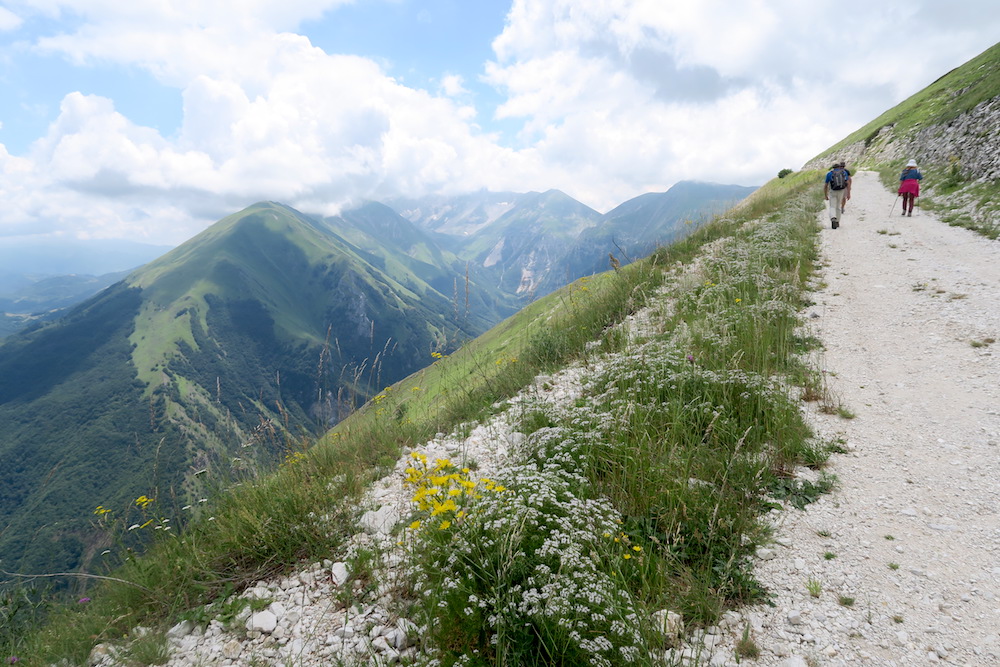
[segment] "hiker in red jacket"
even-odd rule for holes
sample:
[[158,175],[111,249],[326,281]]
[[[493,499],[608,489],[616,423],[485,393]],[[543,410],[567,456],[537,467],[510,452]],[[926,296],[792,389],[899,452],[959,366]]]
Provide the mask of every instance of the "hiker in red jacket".
[[916,160],[911,159],[903,170],[900,177],[900,184],[898,192],[903,196],[902,215],[911,216],[915,200],[919,195],[919,183],[922,178],[922,175],[917,168]]

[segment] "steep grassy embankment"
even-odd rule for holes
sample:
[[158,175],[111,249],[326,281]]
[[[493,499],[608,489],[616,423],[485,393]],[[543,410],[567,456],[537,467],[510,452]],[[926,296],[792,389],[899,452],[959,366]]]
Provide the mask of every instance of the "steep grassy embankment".
[[[355,504],[366,484],[389,470],[403,447],[417,446],[436,433],[486,416],[535,377],[590,355],[627,352],[626,339],[614,326],[668,288],[672,305],[665,306],[661,332],[629,366],[629,382],[610,403],[625,407],[629,416],[608,412],[610,422],[629,426],[589,438],[611,444],[576,453],[593,475],[572,492],[575,497],[603,498],[625,522],[630,542],[644,553],[622,579],[611,550],[593,565],[632,607],[627,615],[668,605],[684,612],[693,623],[707,622],[727,606],[759,595],[747,565],[748,554],[765,532],[755,517],[767,508],[767,496],[802,492],[783,477],[797,463],[820,465],[825,455],[822,444],[812,442],[785,390],[774,391],[788,381],[802,385],[804,397],[821,396],[816,375],[796,360],[808,343],[794,335],[804,282],[815,258],[815,173],[804,172],[768,184],[743,204],[679,242],[633,265],[569,286],[532,305],[453,354],[384,391],[315,446],[294,454],[276,473],[229,488],[197,510],[180,536],[171,532],[169,518],[151,514],[141,502],[126,512],[98,517],[111,536],[133,524],[162,536],[148,554],[131,560],[88,593],[89,603],[55,609],[46,627],[30,632],[32,605],[25,604],[8,617],[0,645],[34,665],[65,657],[80,663],[97,641],[119,641],[138,624],[163,629],[182,612],[215,601],[221,614],[231,594],[256,581],[341,552],[346,540],[357,530]],[[521,619],[538,631],[498,637],[508,655],[540,656],[557,649],[566,665],[579,657],[580,644],[549,641],[542,618]],[[478,650],[497,632],[486,615],[451,647],[461,653]],[[447,544],[432,540],[413,550],[416,568],[436,561]],[[456,519],[456,530],[478,530],[476,522]],[[430,597],[445,603],[453,588],[443,587]],[[432,653],[443,637],[431,634],[425,648]],[[643,624],[640,635],[656,642],[654,629]],[[530,488],[513,486],[513,492],[530,499]],[[669,386],[683,381],[686,389],[675,396]],[[663,391],[662,400],[650,401],[650,391]],[[518,586],[512,579],[497,585]]]

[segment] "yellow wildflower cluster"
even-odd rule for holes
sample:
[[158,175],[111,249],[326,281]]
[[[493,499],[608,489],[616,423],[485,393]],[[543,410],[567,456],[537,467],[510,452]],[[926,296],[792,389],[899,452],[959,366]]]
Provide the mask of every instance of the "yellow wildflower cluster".
[[95,515],[102,516],[107,515],[113,511],[107,508],[102,505],[98,505],[94,512]]
[[[418,511],[436,522],[439,530],[446,530],[466,516],[465,501],[481,497],[480,489],[496,493],[503,492],[506,488],[490,479],[482,478],[477,482],[472,480],[470,469],[466,467],[460,469],[447,458],[436,458],[432,464],[424,453],[414,452],[410,454],[414,463],[405,470],[404,485],[414,488],[412,499]],[[415,520],[409,527],[414,530],[420,529],[422,520]]]
[[306,460],[306,454],[300,451],[296,451],[288,454],[284,460],[281,465],[284,466],[293,466]]
[[148,506],[154,502],[154,499],[150,498],[145,495],[142,495],[135,500],[136,506],[140,508],[145,510]]
[[631,560],[635,556],[637,557],[641,555],[643,550],[641,546],[637,545],[630,546],[630,539],[624,532],[620,532],[617,536],[612,537],[612,533],[606,532],[602,536],[607,539],[613,539],[614,543],[619,545],[623,550],[622,556],[624,560]]
[[377,405],[384,401],[392,390],[392,387],[386,387],[378,394],[373,397],[373,402]]

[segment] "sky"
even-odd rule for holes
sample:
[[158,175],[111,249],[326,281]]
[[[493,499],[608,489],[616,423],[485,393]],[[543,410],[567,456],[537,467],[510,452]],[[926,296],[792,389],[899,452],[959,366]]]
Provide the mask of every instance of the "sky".
[[525,192],[558,189],[602,212],[643,193],[664,191],[681,179],[759,186],[784,168],[795,169],[884,111],[996,43],[1000,33],[1000,13],[995,0],[841,0],[835,5],[795,0],[93,0],[0,0],[0,243],[7,239],[118,239],[178,245],[222,217],[262,200],[279,201],[311,214],[331,215],[367,200],[487,190]]

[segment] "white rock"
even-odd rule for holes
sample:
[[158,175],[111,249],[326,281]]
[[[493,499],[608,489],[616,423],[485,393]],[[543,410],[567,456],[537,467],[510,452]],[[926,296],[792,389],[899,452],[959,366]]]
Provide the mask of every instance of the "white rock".
[[269,605],[268,610],[279,620],[285,615],[287,611],[285,605],[280,602],[274,602]]
[[179,640],[191,633],[194,628],[194,623],[189,620],[185,620],[178,623],[168,630],[166,634],[167,634],[168,639],[175,640]]
[[401,517],[400,512],[395,506],[386,504],[377,510],[365,512],[360,519],[359,522],[368,534],[373,535],[388,535],[392,530]]
[[341,562],[337,562],[332,565],[331,570],[332,579],[335,586],[341,586],[349,579],[349,571],[345,563]]
[[808,663],[801,657],[797,656],[793,656],[788,658],[781,663],[781,667],[808,667]]
[[684,625],[682,616],[675,612],[664,609],[653,613],[652,615],[655,627],[670,641],[676,640],[684,631]]
[[229,660],[235,660],[240,656],[243,650],[242,644],[234,639],[227,642],[222,648],[222,653],[223,657]]
[[794,625],[800,625],[803,621],[802,612],[796,610],[792,610],[788,612],[786,617],[789,624]]
[[115,647],[104,643],[95,645],[90,654],[88,660],[89,665],[94,666],[101,664],[107,658],[113,659],[116,654]]
[[254,599],[264,599],[268,598],[273,597],[272,591],[265,586],[257,586],[253,588],[252,587],[250,595]]
[[277,628],[277,618],[271,611],[265,610],[252,614],[246,623],[247,630],[255,630],[265,634],[271,634]]

